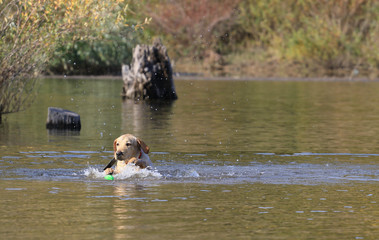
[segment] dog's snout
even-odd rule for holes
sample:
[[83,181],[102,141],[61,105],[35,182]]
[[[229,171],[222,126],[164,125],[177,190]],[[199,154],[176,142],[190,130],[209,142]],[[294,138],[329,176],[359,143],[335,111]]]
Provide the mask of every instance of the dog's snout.
[[123,154],[123,152],[119,151],[117,151],[116,154],[117,157],[121,157]]

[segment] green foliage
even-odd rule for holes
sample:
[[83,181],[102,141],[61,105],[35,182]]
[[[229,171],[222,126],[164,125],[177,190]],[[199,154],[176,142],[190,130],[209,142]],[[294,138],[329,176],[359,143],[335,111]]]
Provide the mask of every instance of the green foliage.
[[378,50],[378,44],[376,40],[378,36],[379,10],[379,2],[367,0],[337,0],[333,1],[323,0],[318,1],[306,0],[299,1],[295,0],[282,1],[278,0],[245,0],[239,6],[240,13],[236,21],[239,32],[231,30],[232,35],[236,38],[241,40],[239,44],[253,48],[258,46],[265,48],[269,57],[282,61],[302,63],[306,66],[316,65],[324,69],[334,70],[347,68],[352,69],[358,67],[370,68],[377,67],[379,62],[377,54],[373,54]]
[[370,5],[369,1],[328,1],[317,1],[307,2],[305,8],[306,10],[300,19],[303,27],[292,29],[286,33],[280,46],[276,46],[274,42],[272,47],[280,49],[281,57],[291,60],[306,61],[315,63],[327,69],[349,68],[353,68],[358,65],[363,61],[366,62],[367,58],[362,51],[363,47],[372,42],[368,34],[376,30],[376,22],[372,21],[377,17],[371,12],[373,8],[378,10],[378,4],[373,1]]
[[[145,1],[140,4],[139,11],[149,12],[153,18],[152,23],[147,29],[163,38],[174,57],[192,57],[201,56],[209,49],[226,56],[231,55],[235,56],[249,54],[251,59],[259,59],[259,65],[263,62],[281,64],[293,63],[305,68],[313,67],[326,71],[328,75],[338,74],[338,70],[344,70],[347,74],[355,68],[366,69],[377,69],[379,65],[379,44],[377,40],[379,36],[379,2],[374,0],[285,0],[248,0],[238,1],[234,0],[224,1],[222,11],[213,5],[216,1],[209,0],[197,1],[197,2],[185,0],[168,1]],[[198,14],[204,8],[203,17],[199,19]],[[246,61],[244,65],[255,64]]]
[[134,31],[129,28],[123,28],[116,32],[112,32],[105,34],[101,40],[73,41],[59,46],[55,51],[52,59],[46,71],[52,74],[81,75],[108,75],[121,74],[121,63],[130,63],[131,59],[132,48],[137,44],[138,36],[138,32]]
[[[127,24],[122,25],[118,25],[111,21],[108,21],[95,31],[99,36],[98,38],[87,38],[82,40],[78,40],[60,43],[54,51],[52,59],[49,63],[45,72],[49,74],[84,75],[117,75],[121,74],[121,65],[125,63],[130,63],[131,59],[132,49],[135,45],[141,42],[145,34],[143,30],[145,26],[149,23],[151,19],[147,18],[142,14],[136,14],[134,10],[136,2],[128,1],[128,4],[123,7],[125,12],[123,12],[128,19]],[[141,23],[138,19],[146,19]]]
[[57,59],[53,63],[50,69],[55,73],[78,74],[116,74],[120,72],[118,64],[130,62],[131,48],[137,43],[151,43],[151,39],[155,36],[159,36],[168,47],[170,56],[174,59],[188,58],[199,60],[207,58],[208,49],[230,58],[228,63],[232,65],[238,62],[246,66],[258,64],[260,66],[266,64],[266,69],[273,64],[286,66],[290,65],[303,69],[311,69],[325,75],[349,75],[354,69],[367,70],[377,69],[379,65],[379,45],[376,41],[379,37],[379,2],[372,0],[321,0],[317,1],[309,0],[225,0],[221,1],[211,0],[192,1],[188,0],[164,1],[149,0],[137,1],[130,1],[128,19],[142,19],[146,16],[152,17],[151,25],[146,25],[142,34],[138,32],[121,34],[117,31],[113,31],[101,41],[84,41],[66,44],[56,52]]
[[[2,113],[9,113],[19,111],[29,104],[34,84],[34,80],[45,68],[51,59],[56,49],[63,46],[67,47],[67,43],[79,41],[95,41],[102,38],[106,33],[118,32],[119,29],[127,27],[126,16],[128,6],[124,0],[104,1],[98,0],[0,0],[0,108]],[[144,23],[135,25],[134,29],[141,27],[148,22],[147,18]]]

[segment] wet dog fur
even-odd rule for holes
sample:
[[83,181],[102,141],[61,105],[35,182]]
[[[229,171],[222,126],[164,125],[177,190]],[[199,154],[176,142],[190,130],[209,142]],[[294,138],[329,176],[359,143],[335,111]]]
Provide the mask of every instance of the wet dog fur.
[[104,170],[106,174],[116,174],[121,172],[125,169],[128,164],[133,164],[138,167],[142,169],[153,165],[148,155],[150,149],[143,141],[136,137],[130,134],[125,134],[115,139],[113,144],[114,154],[114,159],[116,163],[115,170],[109,167]]

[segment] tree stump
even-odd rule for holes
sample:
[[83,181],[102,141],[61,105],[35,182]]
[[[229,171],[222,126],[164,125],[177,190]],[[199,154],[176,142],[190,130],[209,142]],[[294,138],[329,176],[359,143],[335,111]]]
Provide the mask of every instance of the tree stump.
[[46,126],[47,129],[52,129],[71,130],[80,131],[81,128],[80,115],[74,112],[62,109],[62,108],[49,107],[48,110],[48,114]]
[[143,45],[137,45],[133,50],[133,57],[131,66],[125,65],[122,66],[122,74],[124,85],[122,95],[127,98],[134,99],[157,99],[174,100],[178,98],[175,89],[173,79],[173,73],[171,63],[167,53],[166,47],[162,44],[160,40],[156,39],[153,44],[153,46]]

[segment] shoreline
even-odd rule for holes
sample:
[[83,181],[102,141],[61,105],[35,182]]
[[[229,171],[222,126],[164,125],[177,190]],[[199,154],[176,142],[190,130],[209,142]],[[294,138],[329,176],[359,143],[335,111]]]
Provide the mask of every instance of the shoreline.
[[[181,81],[183,80],[187,81],[191,80],[196,81],[267,81],[290,82],[352,82],[378,82],[379,78],[372,79],[368,78],[361,77],[357,78],[351,77],[247,77],[241,76],[237,77],[229,76],[205,76],[198,74],[191,74],[187,73],[181,74],[176,72],[173,77],[175,82],[175,80]],[[65,75],[42,75],[41,78],[48,79],[89,79],[118,80],[122,80],[122,76],[106,75],[73,75],[69,76]]]

